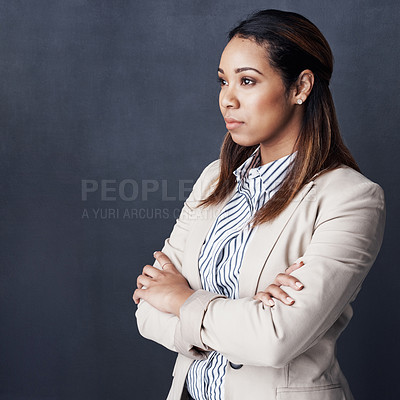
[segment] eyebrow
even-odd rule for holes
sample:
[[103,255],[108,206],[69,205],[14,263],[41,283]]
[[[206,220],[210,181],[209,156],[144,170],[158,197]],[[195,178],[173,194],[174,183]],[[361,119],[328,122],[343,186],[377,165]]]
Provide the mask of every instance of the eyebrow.
[[[235,73],[239,73],[245,71],[251,70],[256,72],[261,75],[263,75],[260,71],[254,68],[250,67],[243,67],[235,69]],[[218,71],[224,74],[224,73],[223,69],[219,68],[218,67]]]

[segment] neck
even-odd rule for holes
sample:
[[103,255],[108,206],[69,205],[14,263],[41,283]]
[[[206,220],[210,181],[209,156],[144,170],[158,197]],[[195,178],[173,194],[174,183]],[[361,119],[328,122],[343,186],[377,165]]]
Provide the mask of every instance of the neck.
[[284,132],[278,135],[272,137],[265,141],[260,144],[261,161],[261,165],[263,165],[276,160],[292,153],[296,150],[296,142],[301,129],[301,114],[298,114],[291,122]]
[[296,149],[295,148],[295,141],[291,141],[284,143],[279,143],[274,145],[270,145],[262,143],[260,144],[261,166],[271,162],[293,153]]

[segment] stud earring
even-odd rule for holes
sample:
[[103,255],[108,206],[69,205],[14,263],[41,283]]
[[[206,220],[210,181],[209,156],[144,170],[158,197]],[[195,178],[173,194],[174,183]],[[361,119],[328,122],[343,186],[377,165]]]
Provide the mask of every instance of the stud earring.
[[300,105],[304,102],[303,101],[302,99],[297,99],[297,101],[296,101],[298,105]]

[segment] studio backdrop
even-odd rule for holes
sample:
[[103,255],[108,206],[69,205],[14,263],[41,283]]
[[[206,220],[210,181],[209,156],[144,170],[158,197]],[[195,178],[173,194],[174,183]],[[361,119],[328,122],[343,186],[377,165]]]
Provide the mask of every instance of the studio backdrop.
[[399,130],[399,1],[297,0],[279,1],[135,0],[0,0],[0,159],[1,167],[0,308],[0,400],[121,400],[164,399],[168,391],[175,354],[141,337],[137,331],[132,294],[143,265],[153,262],[152,251],[161,249],[195,180],[205,166],[217,158],[226,129],[218,107],[217,68],[228,30],[252,11],[269,7],[301,13],[315,23],[330,42],[336,61],[331,85],[342,134],[365,175],[382,186],[386,195],[388,217],[383,248],[354,305],[355,316],[338,343],[339,360],[357,400],[400,399],[398,380],[399,341],[399,273],[397,249],[399,214],[398,169]]

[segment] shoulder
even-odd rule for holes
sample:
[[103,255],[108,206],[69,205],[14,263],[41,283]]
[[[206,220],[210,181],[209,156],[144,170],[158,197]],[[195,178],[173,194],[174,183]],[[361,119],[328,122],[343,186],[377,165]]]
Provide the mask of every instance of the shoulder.
[[379,185],[353,169],[347,166],[343,166],[336,169],[322,173],[314,178],[313,199],[316,199],[320,213],[336,214],[351,215],[365,213],[371,217],[375,216],[380,219],[385,217],[385,202],[383,189]]
[[220,171],[220,159],[218,159],[213,161],[204,168],[200,176],[200,178],[205,179],[213,179],[218,178]]
[[192,189],[191,193],[186,201],[187,204],[191,203],[191,207],[193,207],[199,202],[207,198],[209,194],[211,194],[216,185],[218,181],[220,169],[220,160],[218,159],[213,161],[205,167],[198,178],[195,182]]
[[200,175],[193,188],[193,190],[200,193],[204,196],[206,193],[210,193],[212,189],[216,184],[218,180],[220,172],[220,160],[218,159],[212,162],[205,167]]
[[346,166],[342,166],[333,170],[321,173],[314,178],[315,191],[320,194],[326,194],[332,197],[344,197],[364,194],[371,197],[383,199],[384,195],[383,189],[380,186],[352,168]]

